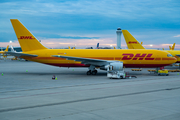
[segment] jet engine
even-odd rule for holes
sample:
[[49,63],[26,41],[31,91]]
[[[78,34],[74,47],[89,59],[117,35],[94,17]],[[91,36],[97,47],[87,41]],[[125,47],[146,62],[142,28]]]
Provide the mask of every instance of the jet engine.
[[118,71],[122,71],[123,69],[123,63],[121,62],[112,62],[114,63],[109,63],[111,64],[107,65],[99,68],[102,70],[113,71],[111,70]]
[[115,62],[113,63],[109,63],[111,64],[107,66],[107,77],[110,78],[122,78],[120,79],[125,78],[125,73],[123,69],[123,63],[121,62],[116,62],[118,63]]
[[109,66],[107,66],[107,71],[113,71],[111,70],[116,71],[122,71],[123,69],[123,63],[121,62],[114,63],[116,62],[112,63],[111,62]]

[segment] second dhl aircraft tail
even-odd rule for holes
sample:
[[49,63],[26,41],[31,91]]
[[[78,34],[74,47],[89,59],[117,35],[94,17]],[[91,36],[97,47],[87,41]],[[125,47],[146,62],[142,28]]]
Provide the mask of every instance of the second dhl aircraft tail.
[[141,45],[130,33],[126,30],[122,30],[124,37],[128,47],[128,49],[146,49],[142,46],[142,42]]
[[18,19],[11,19],[11,22],[13,26],[15,32],[18,40],[22,49],[23,52],[31,51],[35,50],[46,49],[48,49],[42,45],[32,34],[32,33],[29,32],[24,25],[20,23]]
[[5,54],[3,53],[8,52],[9,46],[9,44],[3,52],[1,47],[0,55],[1,54]]
[[170,45],[169,48],[170,50],[174,50],[175,46],[175,42],[172,47]]
[[[124,37],[128,47],[128,49],[145,49],[142,45],[143,42],[139,43],[127,30],[122,30]],[[169,50],[174,50],[175,46],[175,42],[172,47],[170,46],[169,45]],[[164,48],[163,49],[164,51]]]

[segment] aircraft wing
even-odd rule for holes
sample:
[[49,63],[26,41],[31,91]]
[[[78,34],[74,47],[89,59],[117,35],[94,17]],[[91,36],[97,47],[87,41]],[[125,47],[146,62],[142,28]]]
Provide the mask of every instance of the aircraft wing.
[[37,57],[39,55],[27,54],[19,52],[6,52],[4,53],[9,54],[13,56],[22,57]]
[[104,60],[89,58],[75,57],[70,56],[66,56],[56,55],[52,55],[52,57],[64,58],[68,60],[72,60],[80,62],[83,64],[88,64],[96,66],[101,66],[108,65],[109,63],[116,62],[120,62],[118,61],[112,61]]

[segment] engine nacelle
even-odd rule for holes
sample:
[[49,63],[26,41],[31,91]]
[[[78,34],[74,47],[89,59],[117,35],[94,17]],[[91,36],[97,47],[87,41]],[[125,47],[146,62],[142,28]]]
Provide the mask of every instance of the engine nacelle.
[[118,62],[116,63],[115,61],[114,63],[110,63],[110,65],[106,66],[108,72],[109,71],[123,71],[123,63],[122,62]]
[[110,65],[106,66],[107,68],[107,77],[110,78],[125,78],[125,76],[126,76],[124,71],[123,68],[123,63],[121,62],[112,62],[114,63],[110,63]]

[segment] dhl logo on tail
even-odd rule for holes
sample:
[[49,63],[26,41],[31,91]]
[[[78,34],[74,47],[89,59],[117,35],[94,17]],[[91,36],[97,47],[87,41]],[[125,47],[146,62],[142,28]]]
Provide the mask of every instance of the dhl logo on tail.
[[146,54],[134,54],[136,55],[132,54],[122,54],[123,56],[122,60],[144,60],[142,59],[149,60],[153,60],[155,59],[150,57],[154,54],[148,54],[144,53]]
[[36,39],[32,37],[34,36],[19,36],[21,37],[17,39]]
[[139,43],[135,41],[132,41],[128,42],[128,44],[137,44]]

